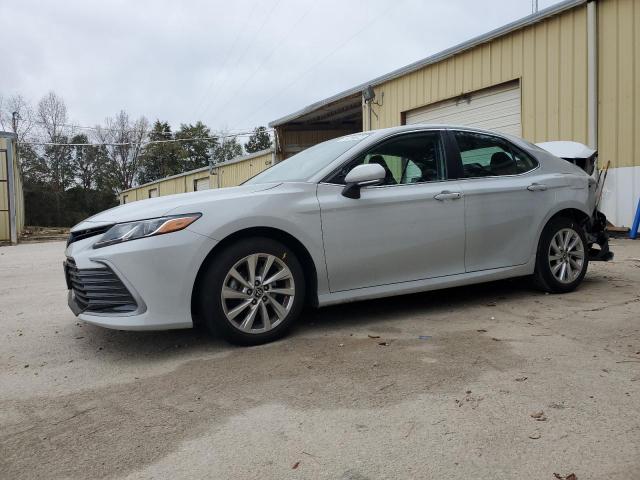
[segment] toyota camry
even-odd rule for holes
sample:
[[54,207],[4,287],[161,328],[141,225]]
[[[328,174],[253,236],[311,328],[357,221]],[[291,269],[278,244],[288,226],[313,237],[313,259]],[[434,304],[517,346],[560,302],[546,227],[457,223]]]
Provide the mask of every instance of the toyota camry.
[[[581,160],[572,154],[553,156],[553,142],[542,148],[516,137],[464,127],[413,125],[344,136],[321,143],[275,165],[237,187],[195,192],[143,200],[104,211],[76,225],[71,231],[64,264],[70,309],[82,320],[105,327],[126,330],[186,328],[198,323],[232,342],[247,345],[267,342],[285,335],[306,305],[317,306],[466,285],[512,277],[531,276],[539,288],[552,293],[572,292],[583,280],[590,260],[609,260],[604,216],[597,210],[598,172],[594,165],[596,153],[580,145],[585,154]],[[572,142],[559,142],[560,150],[571,151]]]

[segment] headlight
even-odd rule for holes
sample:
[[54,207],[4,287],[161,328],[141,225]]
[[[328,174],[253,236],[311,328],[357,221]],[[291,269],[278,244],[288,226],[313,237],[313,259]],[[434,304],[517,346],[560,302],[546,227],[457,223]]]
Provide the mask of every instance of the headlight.
[[202,215],[199,213],[192,214],[176,215],[117,224],[110,228],[93,246],[93,248],[99,248],[123,242],[182,230],[198,219]]

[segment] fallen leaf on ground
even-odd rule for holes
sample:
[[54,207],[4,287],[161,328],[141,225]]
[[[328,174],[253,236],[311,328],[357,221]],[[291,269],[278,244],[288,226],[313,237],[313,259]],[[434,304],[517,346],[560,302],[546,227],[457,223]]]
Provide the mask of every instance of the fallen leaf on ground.
[[292,467],[293,470],[294,468],[294,470],[298,468],[300,464],[300,461],[298,461],[294,463]]
[[368,338],[374,339],[378,339],[381,337],[378,335],[368,335]]
[[477,332],[481,333],[485,333],[488,331],[485,329],[478,329]]

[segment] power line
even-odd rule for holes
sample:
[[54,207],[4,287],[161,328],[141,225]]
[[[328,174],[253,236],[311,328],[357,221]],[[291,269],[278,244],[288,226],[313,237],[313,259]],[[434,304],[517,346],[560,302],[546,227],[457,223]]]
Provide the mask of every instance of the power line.
[[[22,145],[41,146],[91,146],[95,147],[108,146],[118,146],[137,145],[144,146],[152,144],[184,142],[203,141],[217,141],[222,139],[244,137],[252,135],[254,131],[209,137],[201,137],[159,140],[151,140],[139,142],[116,142],[94,143],[67,143],[45,142],[18,142]],[[268,132],[272,132],[274,129],[267,129]]]
[[[277,0],[272,6],[267,15],[264,17],[262,22],[258,28],[254,30],[252,36],[241,55],[236,58],[235,64],[232,70],[234,70],[237,65],[239,65],[246,55],[249,50],[253,47],[253,43],[258,34],[260,33],[282,0]],[[209,101],[204,105],[204,109],[201,111],[203,116],[210,108],[218,103],[217,101],[221,96],[217,96],[213,98],[213,104]]]
[[242,28],[237,30],[237,33],[232,43],[230,48],[227,52],[221,66],[216,73],[215,77],[213,78],[208,86],[203,93],[194,112],[194,117],[200,112],[209,93],[215,84],[217,88],[218,81],[228,62],[235,47],[243,32],[246,31],[250,21],[253,17],[256,10],[256,4],[254,3],[251,9],[251,14],[245,18],[245,21]]
[[337,46],[329,53],[313,64],[278,92],[270,97],[257,108],[251,115],[245,118],[250,120],[267,105],[273,100],[281,95],[316,68],[318,66],[362,33],[391,9],[398,7],[398,3],[401,3],[405,0],[401,0],[397,3],[391,3],[390,6],[382,11],[368,22],[361,28],[343,42]]
[[247,83],[250,79],[255,78],[255,75],[260,71],[263,66],[274,54],[284,42],[284,41],[289,39],[291,34],[297,27],[300,23],[311,11],[316,6],[315,0],[313,0],[309,5],[307,9],[293,24],[292,28],[285,32],[285,33],[278,41],[275,46],[250,75],[248,75],[245,79],[228,98],[227,102],[218,110],[223,111],[231,103],[235,100],[237,94]]

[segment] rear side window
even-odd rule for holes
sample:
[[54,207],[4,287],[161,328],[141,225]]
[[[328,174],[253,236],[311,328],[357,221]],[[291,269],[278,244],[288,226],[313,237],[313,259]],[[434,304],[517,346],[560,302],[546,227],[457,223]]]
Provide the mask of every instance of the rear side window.
[[331,180],[332,183],[344,183],[344,179],[347,173],[357,165],[371,163],[376,163],[382,166],[386,173],[384,184],[389,185],[408,184],[444,180],[446,176],[445,161],[439,132],[423,132],[404,135],[387,140],[373,147],[368,151],[340,169]]
[[515,175],[529,171],[537,166],[537,162],[531,157],[504,140],[493,136],[470,132],[459,131],[454,133],[460,153],[464,178],[491,176]]

